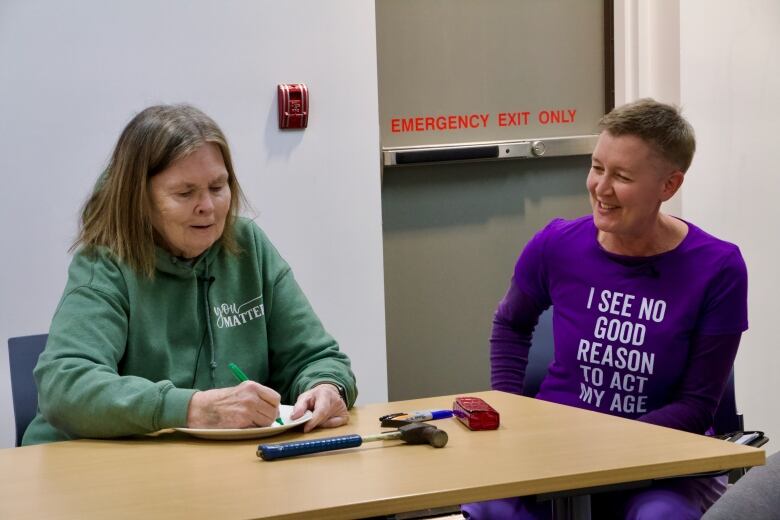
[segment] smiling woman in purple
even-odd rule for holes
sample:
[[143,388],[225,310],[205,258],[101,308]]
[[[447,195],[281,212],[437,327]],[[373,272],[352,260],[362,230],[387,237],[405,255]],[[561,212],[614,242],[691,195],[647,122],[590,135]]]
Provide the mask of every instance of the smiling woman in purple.
[[[507,292],[496,311],[491,339],[491,374],[492,388],[521,394],[533,331],[541,313],[553,306],[554,357],[536,398],[701,434],[708,431],[734,361],[742,332],[747,329],[747,272],[738,247],[714,237],[693,224],[661,212],[659,207],[679,190],[695,152],[695,132],[675,107],[645,99],[617,108],[601,119],[601,130],[586,183],[593,214],[573,220],[554,219],[527,244],[518,261]],[[698,519],[726,488],[722,479],[681,479],[636,491],[593,495],[593,518]],[[549,505],[517,498],[463,505],[467,518],[549,518]]]

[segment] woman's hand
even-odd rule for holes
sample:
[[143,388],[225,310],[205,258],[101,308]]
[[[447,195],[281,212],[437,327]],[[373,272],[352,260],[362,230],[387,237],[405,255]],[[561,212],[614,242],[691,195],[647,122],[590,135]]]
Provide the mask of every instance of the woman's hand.
[[196,392],[191,399],[188,410],[187,427],[192,428],[232,428],[263,427],[271,425],[278,415],[280,400],[280,395],[272,389],[253,381],[246,381],[236,386]]
[[340,426],[349,423],[349,414],[346,405],[342,399],[336,386],[332,384],[324,383],[315,386],[299,396],[289,419],[294,420],[301,417],[308,410],[312,410],[314,416],[304,424],[304,432],[307,432],[318,426],[329,428]]

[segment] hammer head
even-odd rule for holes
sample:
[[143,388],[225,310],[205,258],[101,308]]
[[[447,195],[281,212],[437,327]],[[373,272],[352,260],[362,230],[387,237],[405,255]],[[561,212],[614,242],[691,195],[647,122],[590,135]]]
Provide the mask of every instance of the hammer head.
[[428,444],[436,448],[442,448],[448,443],[448,436],[446,432],[432,425],[419,422],[415,422],[404,425],[399,428],[401,435],[401,439],[407,443],[412,444]]

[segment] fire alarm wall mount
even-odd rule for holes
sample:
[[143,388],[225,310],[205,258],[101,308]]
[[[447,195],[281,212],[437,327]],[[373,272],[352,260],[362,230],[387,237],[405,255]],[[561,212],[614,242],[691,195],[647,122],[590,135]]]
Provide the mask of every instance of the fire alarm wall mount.
[[278,105],[279,129],[303,129],[307,127],[309,111],[309,93],[306,84],[278,84]]

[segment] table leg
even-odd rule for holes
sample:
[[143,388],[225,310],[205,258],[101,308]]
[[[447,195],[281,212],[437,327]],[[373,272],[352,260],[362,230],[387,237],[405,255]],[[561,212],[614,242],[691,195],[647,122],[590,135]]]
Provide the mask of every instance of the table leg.
[[589,494],[575,496],[559,497],[553,499],[553,520],[591,520],[591,502]]

